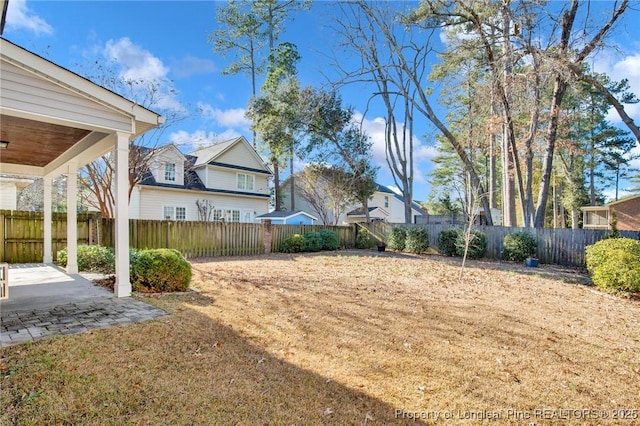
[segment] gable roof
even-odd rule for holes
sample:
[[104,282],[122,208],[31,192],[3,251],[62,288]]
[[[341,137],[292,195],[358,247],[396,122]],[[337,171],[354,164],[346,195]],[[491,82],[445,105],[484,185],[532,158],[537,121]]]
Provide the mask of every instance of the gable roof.
[[618,200],[607,203],[603,205],[595,206],[585,206],[579,208],[583,211],[601,211],[608,210],[609,206],[613,206],[633,200],[640,197],[640,194],[626,196]]
[[265,194],[249,192],[211,188],[207,188],[195,170],[193,165],[198,158],[190,154],[184,155],[185,160],[184,169],[184,185],[175,184],[160,182],[156,180],[150,170],[146,170],[138,185],[149,186],[161,188],[165,188],[191,190],[215,193],[235,195],[242,195],[265,198],[269,198],[270,194]]
[[264,161],[249,142],[242,136],[233,139],[217,143],[216,143],[208,147],[190,153],[190,155],[196,158],[193,167],[200,167],[208,164],[215,165],[217,159],[219,159],[222,155],[230,150],[235,146],[239,144],[244,144],[245,149],[259,162],[267,173],[271,174],[272,172]]
[[610,206],[618,204],[627,202],[635,199],[640,197],[640,194],[636,194],[634,195],[626,196],[616,201],[608,202],[610,203],[605,204],[605,206]]
[[[404,203],[404,197],[403,197],[387,187],[380,184],[376,182],[375,184],[377,187],[377,192],[387,193],[391,195],[396,199]],[[416,202],[412,200],[411,206],[412,204],[412,209],[416,211],[423,216],[427,216],[429,214]]]
[[308,213],[301,210],[295,210],[293,211],[275,211],[257,216],[258,219],[262,218],[266,219],[271,218],[288,219],[296,216],[303,215],[317,221],[318,219],[312,215]]
[[[365,208],[361,207],[351,211],[346,214],[348,216],[365,216]],[[387,217],[389,214],[386,210],[381,207],[368,207],[369,214],[376,210],[378,210]]]
[[[187,160],[186,156],[172,143],[170,143],[154,149],[150,149],[150,151],[154,151],[154,154],[159,153],[170,150],[178,154],[178,155],[183,161]],[[141,149],[147,149],[149,148],[141,147]]]

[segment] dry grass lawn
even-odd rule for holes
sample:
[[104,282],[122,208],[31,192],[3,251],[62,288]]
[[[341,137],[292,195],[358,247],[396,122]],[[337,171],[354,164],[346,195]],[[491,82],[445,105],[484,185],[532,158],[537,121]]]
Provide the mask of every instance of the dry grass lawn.
[[278,425],[481,424],[640,424],[640,301],[607,295],[585,284],[583,274],[546,267],[532,269],[493,262],[470,262],[462,281],[458,282],[459,260],[358,251],[323,254],[218,258],[194,262],[196,293],[144,298],[171,313],[169,317],[131,326],[108,329],[3,349],[1,369],[0,424],[229,425]]

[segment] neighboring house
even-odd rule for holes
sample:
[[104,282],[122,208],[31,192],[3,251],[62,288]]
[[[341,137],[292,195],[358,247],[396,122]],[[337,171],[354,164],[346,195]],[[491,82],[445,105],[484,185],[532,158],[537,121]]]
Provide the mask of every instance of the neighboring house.
[[[388,222],[389,213],[388,211],[380,207],[368,207],[369,215],[369,222]],[[366,212],[364,208],[360,207],[347,213],[346,219],[347,223],[358,223],[366,221]]]
[[[404,198],[390,189],[382,185],[376,183],[377,189],[375,193],[370,197],[368,203],[370,219],[380,221],[391,223],[405,223],[404,208]],[[428,213],[416,202],[412,202],[411,215],[411,223],[427,223]],[[352,223],[360,222],[366,219],[362,205],[348,212],[346,216],[346,223]]]
[[[404,200],[401,196],[384,186],[376,183],[377,190],[370,198],[368,204],[370,219],[392,223],[404,223]],[[344,224],[360,222],[364,221],[366,216],[361,204],[356,204],[346,208],[335,223],[340,224]],[[296,188],[294,195],[294,205],[295,209],[309,213],[311,215],[322,218],[324,215],[319,212],[307,201],[301,196],[300,191]],[[411,223],[426,223],[427,213],[422,209],[418,203],[412,202],[412,216]],[[291,210],[290,178],[283,183],[281,191],[284,207]],[[324,224],[332,225],[334,220],[333,213],[329,210],[326,215],[329,223]]]
[[614,216],[617,221],[616,226],[618,230],[640,231],[640,194],[626,197],[616,201],[608,203],[603,206],[592,206],[582,207],[583,217],[583,229],[612,229],[612,223]]
[[303,211],[298,210],[294,211],[276,211],[258,216],[259,221],[270,220],[272,224],[307,225],[312,225],[319,220],[315,217]]
[[256,217],[268,212],[270,193],[268,181],[272,174],[268,167],[243,136],[235,139],[215,144],[207,148],[184,155],[173,145],[166,145],[152,151],[148,170],[141,181],[132,191],[129,208],[130,217],[138,219],[208,221],[219,221],[251,223],[256,222]]
[[9,176],[0,176],[0,210],[17,210],[17,198],[19,193],[26,187],[32,184],[34,180],[29,178],[25,178]]

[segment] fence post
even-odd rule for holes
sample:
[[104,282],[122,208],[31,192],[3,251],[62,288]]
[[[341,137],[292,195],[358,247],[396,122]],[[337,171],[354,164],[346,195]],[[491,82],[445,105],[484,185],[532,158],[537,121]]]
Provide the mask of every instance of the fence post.
[[272,227],[271,220],[269,219],[265,219],[262,224],[263,234],[264,253],[267,254],[271,253],[272,231]]

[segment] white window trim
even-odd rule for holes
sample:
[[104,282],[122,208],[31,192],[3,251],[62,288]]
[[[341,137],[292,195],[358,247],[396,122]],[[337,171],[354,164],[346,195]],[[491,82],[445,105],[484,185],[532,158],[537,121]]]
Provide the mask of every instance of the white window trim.
[[[177,182],[177,170],[178,168],[176,163],[174,162],[165,161],[164,164],[163,170],[164,174],[163,177],[165,182]],[[169,172],[168,167],[169,166],[173,166],[173,179],[168,179],[167,177]]]
[[[255,191],[256,186],[256,182],[255,175],[246,173],[242,173],[238,172],[237,174],[236,172],[236,189],[246,191]],[[239,178],[241,175],[245,177],[244,186],[246,187],[242,188],[240,186]],[[252,182],[252,184],[251,188],[247,188],[247,178],[250,177]]]
[[[166,204],[162,206],[162,220],[171,220],[175,221],[177,220],[184,221],[188,220],[188,208],[186,205],[182,204],[170,205],[172,204]],[[178,208],[183,208],[185,212],[185,218],[183,219],[176,219],[177,209]],[[167,219],[165,215],[165,209],[167,208],[172,208],[173,210],[172,214],[170,219]]]

